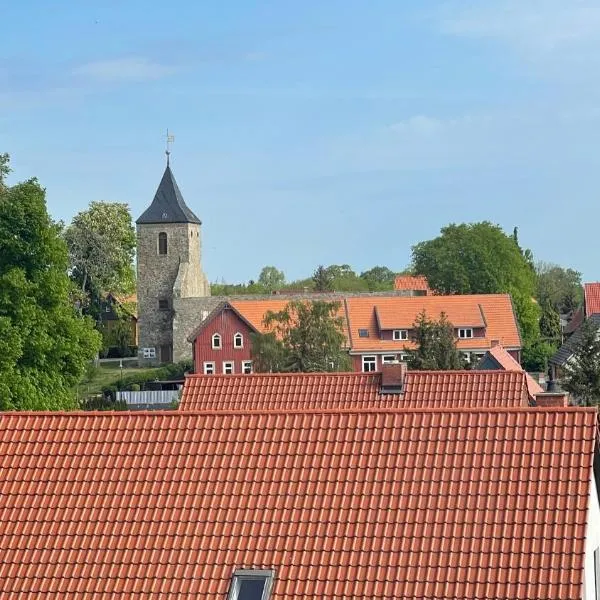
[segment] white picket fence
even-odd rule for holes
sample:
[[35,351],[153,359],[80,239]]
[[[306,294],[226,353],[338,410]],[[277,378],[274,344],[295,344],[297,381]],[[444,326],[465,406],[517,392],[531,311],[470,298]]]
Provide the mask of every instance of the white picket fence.
[[149,390],[145,391],[117,391],[117,401],[125,401],[128,406],[153,405],[168,405],[178,400],[179,396],[179,390]]

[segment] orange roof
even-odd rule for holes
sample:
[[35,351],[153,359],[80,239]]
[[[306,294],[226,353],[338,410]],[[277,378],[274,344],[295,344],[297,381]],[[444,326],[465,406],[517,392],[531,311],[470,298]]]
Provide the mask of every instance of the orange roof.
[[[477,295],[421,296],[412,297],[392,296],[348,297],[346,301],[353,352],[364,351],[400,351],[405,347],[411,348],[415,345],[409,341],[394,341],[381,339],[376,317],[384,328],[410,329],[420,312],[424,309],[430,318],[438,319],[443,311],[455,327],[476,327],[485,325],[485,338],[458,339],[458,348],[463,350],[487,348],[491,346],[491,341],[496,340],[506,347],[520,348],[521,344],[519,331],[510,296],[506,294],[483,294]],[[369,337],[359,337],[358,329],[366,329]]]
[[584,286],[585,314],[587,316],[600,313],[600,282],[596,282],[594,283],[585,283]]
[[264,410],[343,409],[383,408],[500,407],[527,406],[529,398],[524,373],[497,371],[410,371],[406,373],[404,394],[384,394],[380,393],[381,373],[284,373],[241,375],[189,375],[186,378],[179,410]]
[[426,276],[405,276],[399,275],[395,277],[394,288],[396,290],[419,291],[430,291]]
[[117,597],[151,600],[178,598],[225,598],[235,568],[275,569],[272,599],[309,597],[331,600],[338,598],[553,599],[581,598],[589,495],[596,430],[595,409],[537,409],[422,411],[413,410],[263,413],[5,413],[0,418],[1,567],[0,589],[4,598],[110,599]]
[[[267,299],[245,300],[234,300],[229,303],[234,309],[260,333],[264,333],[268,331],[263,322],[264,317],[268,311],[278,312],[284,309],[290,302],[299,300],[310,302],[314,300],[292,299]],[[343,326],[345,335],[348,339],[347,328],[347,322],[346,318],[343,297],[335,300],[328,300],[324,299],[320,301],[334,301],[339,303],[338,316],[343,318]]]
[[529,374],[525,372],[521,365],[502,347],[498,345],[488,350],[488,354],[494,358],[501,368],[507,371],[524,372],[526,377],[528,390],[531,397],[535,397],[536,394],[543,393],[544,389]]

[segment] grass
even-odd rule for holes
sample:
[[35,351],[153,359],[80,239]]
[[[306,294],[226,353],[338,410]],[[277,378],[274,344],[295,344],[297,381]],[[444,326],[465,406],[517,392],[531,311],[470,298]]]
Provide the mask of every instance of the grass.
[[155,368],[144,368],[123,366],[122,373],[117,361],[112,363],[104,363],[94,369],[90,369],[82,381],[77,387],[77,394],[79,398],[91,396],[102,393],[103,388],[119,381],[121,377],[125,378],[129,375],[147,373],[158,370]]

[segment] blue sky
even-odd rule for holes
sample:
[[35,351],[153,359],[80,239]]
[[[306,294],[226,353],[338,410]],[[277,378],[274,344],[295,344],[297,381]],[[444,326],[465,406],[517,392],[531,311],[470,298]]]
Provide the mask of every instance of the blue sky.
[[205,269],[210,280],[240,281],[256,278],[262,266],[274,263],[289,279],[309,276],[318,264],[350,263],[358,272],[379,263],[400,270],[410,262],[410,245],[435,236],[449,222],[492,220],[510,231],[517,224],[522,244],[531,248],[537,259],[577,268],[587,280],[600,280],[600,264],[597,260],[600,162],[600,2],[596,0],[491,0],[419,2],[405,0],[203,1],[105,0],[101,2],[61,0],[0,1],[0,150],[12,154],[13,181],[36,175],[47,189],[48,208],[55,218],[68,221],[92,200],[128,202],[135,219],[151,201],[164,169],[164,137],[167,126],[175,135],[171,165],[187,202],[203,221]]

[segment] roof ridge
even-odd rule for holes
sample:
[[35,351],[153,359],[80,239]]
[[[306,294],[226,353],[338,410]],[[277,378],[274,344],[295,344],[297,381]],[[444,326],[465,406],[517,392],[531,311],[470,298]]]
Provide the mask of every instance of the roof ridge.
[[0,420],[8,418],[26,418],[38,416],[49,417],[108,417],[137,418],[151,416],[155,417],[164,416],[187,418],[191,416],[208,415],[253,415],[258,414],[280,416],[298,414],[302,415],[319,414],[421,414],[437,413],[448,414],[461,413],[485,414],[492,413],[564,413],[573,413],[580,412],[584,414],[593,413],[598,415],[598,407],[592,407],[570,406],[566,407],[546,406],[537,406],[531,407],[518,406],[514,407],[449,407],[419,408],[404,407],[368,408],[322,408],[279,410],[250,410],[246,409],[230,410],[174,410],[98,411],[12,411],[0,412]]

